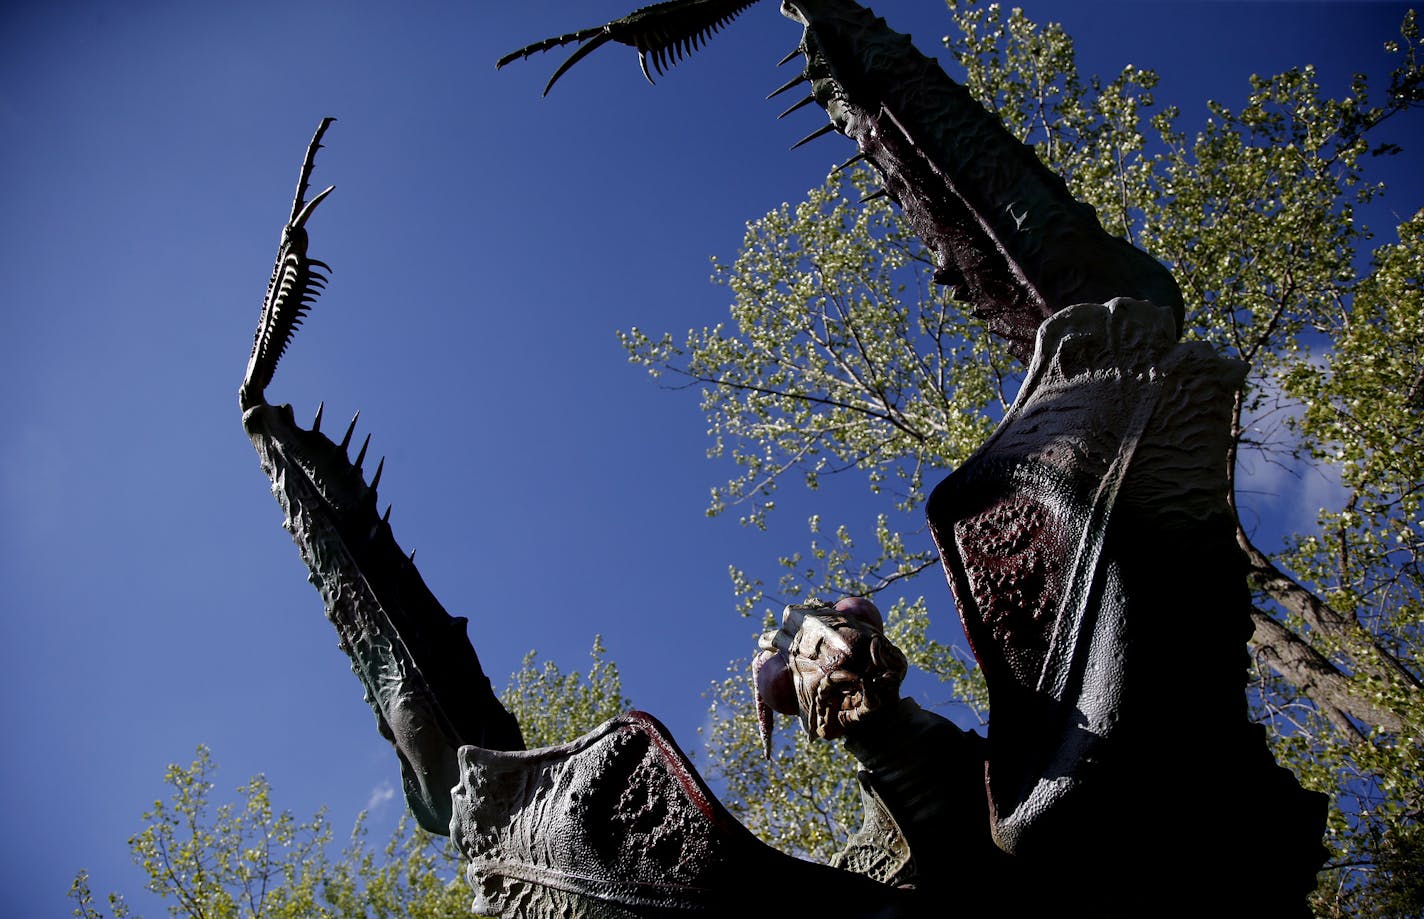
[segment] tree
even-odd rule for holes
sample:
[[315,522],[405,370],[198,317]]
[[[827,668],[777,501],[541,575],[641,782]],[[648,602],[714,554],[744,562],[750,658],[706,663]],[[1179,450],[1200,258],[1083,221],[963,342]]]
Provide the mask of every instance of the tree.
[[[131,855],[147,876],[146,889],[166,902],[170,916],[203,919],[305,919],[316,916],[365,917],[369,919],[432,919],[467,915],[471,899],[460,860],[449,840],[423,831],[406,814],[380,851],[368,844],[364,814],[358,817],[349,839],[333,854],[333,829],[323,810],[301,823],[288,812],[273,809],[271,785],[260,774],[237,788],[237,800],[219,803],[214,798],[216,766],[208,749],[200,746],[190,765],[171,764],[163,777],[170,794],[143,815],[144,828],[129,840]],[[589,675],[562,672],[553,662],[539,663],[534,652],[528,654],[501,697],[506,707],[519,719],[529,746],[544,746],[569,740],[629,708],[615,664],[605,660],[601,639],[595,638]],[[103,919],[105,903],[96,902],[87,873],[80,871],[70,889],[76,918]],[[105,902],[114,919],[125,919],[133,914],[122,896],[112,893]],[[554,710],[546,702],[553,697],[562,703]]]
[[[1252,365],[1232,420],[1238,541],[1248,559],[1254,595],[1254,712],[1271,730],[1277,753],[1308,786],[1331,794],[1330,859],[1314,904],[1320,915],[1415,915],[1424,910],[1424,723],[1424,603],[1421,579],[1424,383],[1417,355],[1424,352],[1424,210],[1402,223],[1396,239],[1364,254],[1374,235],[1357,217],[1386,190],[1368,174],[1371,157],[1399,152],[1372,140],[1379,125],[1424,102],[1420,36],[1412,11],[1386,49],[1397,61],[1382,103],[1372,102],[1366,77],[1357,75],[1344,99],[1325,99],[1309,66],[1254,80],[1239,111],[1211,102],[1208,123],[1189,134],[1176,107],[1156,105],[1154,72],[1130,66],[1109,81],[1079,77],[1071,39],[1059,25],[1038,26],[1018,11],[950,0],[956,30],[945,40],[970,90],[1098,212],[1105,226],[1167,262],[1189,302],[1188,334]],[[993,427],[1019,380],[1018,370],[948,290],[933,288],[925,258],[886,200],[852,201],[872,189],[870,175],[835,174],[797,206],[783,206],[750,225],[736,262],[716,265],[714,278],[732,293],[731,322],[697,331],[682,342],[633,329],[623,335],[631,358],[659,378],[700,387],[716,455],[729,455],[742,471],[712,494],[711,514],[737,509],[745,524],[765,528],[778,486],[797,482],[814,492],[834,473],[895,497],[874,521],[811,521],[808,549],[783,558],[776,586],[734,568],[734,586],[743,615],[807,597],[874,594],[892,586],[891,631],[917,665],[949,681],[976,713],[984,710],[982,687],[957,651],[926,638],[928,603],[905,593],[937,560],[921,534],[924,482],[961,462]],[[854,816],[848,787],[826,780],[851,768],[817,745],[809,772],[820,783],[807,801],[780,787],[795,767],[784,739],[768,773],[746,718],[714,720],[710,757],[740,811],[759,833],[811,855],[825,855]],[[1320,476],[1340,486],[1313,526],[1263,547],[1253,522],[1280,516],[1269,495],[1251,493],[1250,468]],[[714,686],[714,714],[744,705],[744,677]],[[826,834],[787,830],[792,826],[827,826]],[[777,814],[751,803],[776,799]]]

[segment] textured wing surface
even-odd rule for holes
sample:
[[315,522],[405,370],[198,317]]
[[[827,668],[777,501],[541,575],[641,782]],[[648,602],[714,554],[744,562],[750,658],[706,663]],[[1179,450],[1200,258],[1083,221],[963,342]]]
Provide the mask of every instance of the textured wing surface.
[[571,915],[593,919],[652,919],[656,917],[761,915],[771,913],[778,897],[767,898],[766,890],[790,891],[830,904],[841,919],[907,919],[914,914],[908,895],[859,874],[793,858],[759,841],[724,809],[660,723],[636,710],[614,719],[569,744],[521,752],[501,752],[466,746],[459,751],[461,774],[456,791],[451,835],[468,861],[467,873],[475,892],[475,913],[523,919],[562,919]]

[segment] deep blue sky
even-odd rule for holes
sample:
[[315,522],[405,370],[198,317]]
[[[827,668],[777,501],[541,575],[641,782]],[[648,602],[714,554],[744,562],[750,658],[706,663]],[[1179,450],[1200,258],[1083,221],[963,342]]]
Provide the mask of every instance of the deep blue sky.
[[[5,751],[0,779],[8,842],[0,862],[0,915],[67,916],[64,893],[76,869],[87,867],[99,892],[142,887],[125,849],[169,762],[187,762],[199,742],[213,748],[224,792],[260,770],[273,781],[278,804],[304,817],[325,804],[339,833],[396,781],[395,760],[377,734],[240,426],[235,395],[302,152],[319,118],[337,115],[312,184],[338,186],[311,222],[312,254],[334,266],[333,281],[268,391],[307,417],[324,398],[329,428],[359,407],[375,453],[388,456],[381,493],[394,503],[394,528],[450,611],[470,617],[473,642],[498,686],[529,649],[578,669],[601,632],[636,704],[662,717],[691,751],[707,704],[699,694],[750,646],[757,625],[732,613],[728,564],[762,570],[803,535],[806,501],[793,502],[768,536],[703,516],[709,488],[729,473],[711,462],[695,394],[661,391],[624,360],[614,329],[684,330],[724,319],[728,292],[707,283],[709,255],[733,256],[747,220],[800,195],[852,150],[839,136],[787,153],[790,143],[824,122],[812,109],[777,123],[784,100],[762,101],[791,72],[773,67],[800,34],[770,3],[749,10],[710,46],[649,88],[628,48],[611,45],[575,68],[546,100],[538,92],[562,56],[550,54],[496,73],[492,62],[514,46],[626,13],[623,0],[384,4],[366,2],[106,3],[52,1],[0,10],[0,321],[7,350],[0,393],[0,569]],[[1130,62],[1162,73],[1158,99],[1181,105],[1188,129],[1202,123],[1208,97],[1239,105],[1249,74],[1314,62],[1328,91],[1341,93],[1352,70],[1378,70],[1405,7],[1393,4],[1023,2],[1031,18],[1063,20],[1077,40],[1084,71],[1111,75]],[[936,0],[900,0],[878,10],[932,53],[950,23]],[[831,491],[817,498],[839,517],[876,511],[859,491]],[[957,635],[947,589],[934,578],[919,585],[939,608],[938,636]],[[1403,214],[1424,202],[1418,181],[1389,200]],[[1395,134],[1418,163],[1418,117]],[[399,800],[376,804],[376,826],[388,826]]]

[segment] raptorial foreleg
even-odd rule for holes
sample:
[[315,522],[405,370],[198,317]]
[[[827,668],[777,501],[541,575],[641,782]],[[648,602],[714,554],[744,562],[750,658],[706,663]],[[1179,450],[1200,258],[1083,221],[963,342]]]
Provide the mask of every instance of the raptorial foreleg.
[[425,585],[411,558],[396,543],[386,514],[378,514],[377,490],[384,460],[367,483],[363,470],[369,436],[352,461],[348,456],[355,419],[338,445],[320,432],[321,409],[309,431],[295,424],[290,405],[268,405],[264,394],[282,354],[325,281],[326,264],[308,257],[306,223],[331,188],[305,200],[316,151],[332,119],[324,119],[306,152],[290,217],[285,227],[239,397],[244,425],[286,517],[284,524],[295,540],[338,634],[338,644],[349,657],[377,719],[379,730],[397,749],[408,804],[424,829],[447,834],[451,815],[451,790],[459,779],[456,751],[466,743],[499,750],[523,749],[519,725],[500,704],[466,635],[466,619],[449,615]]

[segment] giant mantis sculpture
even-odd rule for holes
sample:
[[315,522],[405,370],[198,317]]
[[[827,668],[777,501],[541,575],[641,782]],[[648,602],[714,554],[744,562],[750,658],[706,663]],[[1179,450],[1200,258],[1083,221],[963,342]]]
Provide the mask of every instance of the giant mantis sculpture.
[[[1178,344],[1184,303],[1168,271],[1151,257],[1103,231],[1093,212],[932,61],[851,0],[785,0],[781,11],[803,26],[801,83],[830,116],[829,126],[855,141],[938,261],[937,280],[954,286],[1029,365],[1019,397],[990,441],[933,492],[927,513],[962,620],[991,688],[992,726],[986,742],[898,696],[905,665],[868,601],[788,608],[780,629],[763,637],[757,659],[758,715],[795,714],[814,736],[841,738],[860,761],[866,823],[830,867],[792,858],[754,839],[717,801],[666,731],[650,716],[633,711],[564,746],[525,751],[519,729],[492,691],[460,620],[442,610],[376,510],[381,467],[364,480],[365,445],[349,460],[353,422],[339,443],[295,424],[291,408],[264,399],[278,361],[325,282],[325,265],[307,255],[307,223],[331,189],[307,198],[325,120],[307,151],[239,397],[244,424],[384,735],[396,748],[409,807],[427,830],[451,835],[467,858],[477,911],[493,915],[617,917],[775,912],[811,897],[847,917],[945,916],[957,908],[989,908],[1013,917],[1064,906],[1072,915],[1301,914],[1319,860],[1322,805],[1274,763],[1246,713],[1243,690],[1249,602],[1226,498],[1226,412],[1243,369],[1199,344]],[[629,44],[660,73],[755,0],[672,0],[605,25],[527,46],[498,63],[580,42],[548,84],[607,41]],[[1160,705],[1188,677],[1199,700],[1188,727],[1175,722]]]

